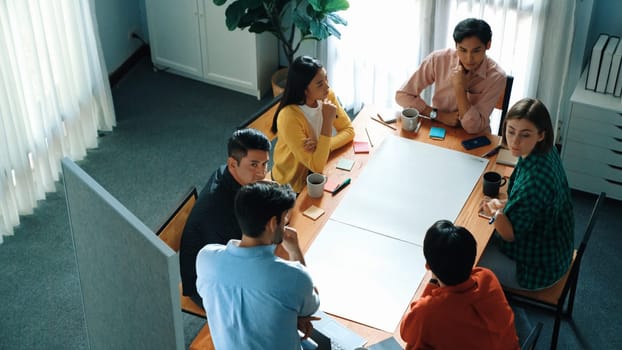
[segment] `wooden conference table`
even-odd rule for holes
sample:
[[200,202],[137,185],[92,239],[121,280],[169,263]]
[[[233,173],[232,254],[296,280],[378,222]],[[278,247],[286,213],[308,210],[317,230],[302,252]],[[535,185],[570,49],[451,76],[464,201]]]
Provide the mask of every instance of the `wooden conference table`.
[[[363,169],[385,137],[391,134],[426,143],[475,155],[480,156],[497,145],[499,137],[488,133],[484,133],[491,141],[491,145],[466,151],[460,141],[477,136],[468,134],[461,128],[452,128],[430,120],[421,118],[422,124],[418,133],[403,131],[400,122],[391,124],[396,130],[371,119],[371,117],[377,118],[378,113],[387,113],[367,104],[357,115],[353,122],[353,126],[355,130],[355,140],[373,142],[369,154],[355,154],[351,144],[332,152],[324,173],[331,178],[335,178],[342,181],[350,177],[354,183]],[[321,198],[310,198],[307,194],[306,188],[301,192],[297,200],[290,219],[290,225],[298,231],[299,242],[305,254],[322,228],[348,191],[349,186],[333,196],[325,192]],[[466,227],[475,237],[477,244],[477,262],[493,232],[493,228],[487,221],[478,216],[479,206],[484,196],[482,192],[481,176],[457,218],[455,224]],[[367,340],[368,346],[377,343],[391,336],[389,333],[355,322],[343,318],[335,317],[340,322]],[[505,176],[509,176],[513,168],[495,163],[496,156],[491,157],[485,171],[496,171]],[[325,209],[325,213],[315,221],[303,215],[302,212],[312,205]],[[428,137],[431,126],[439,126],[446,129],[446,135],[444,140],[435,140]],[[354,166],[350,172],[336,169],[337,161],[343,157],[355,160]],[[425,285],[424,281],[431,277],[427,273],[415,294],[413,300],[419,299]],[[393,335],[400,339],[398,326]],[[505,196],[505,191],[503,186],[500,196]]]

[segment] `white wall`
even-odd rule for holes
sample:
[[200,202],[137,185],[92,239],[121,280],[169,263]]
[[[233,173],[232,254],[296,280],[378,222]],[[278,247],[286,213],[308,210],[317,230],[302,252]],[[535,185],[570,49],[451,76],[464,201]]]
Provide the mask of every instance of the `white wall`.
[[593,2],[593,8],[587,41],[587,44],[584,51],[584,57],[583,64],[585,65],[591,53],[591,49],[598,37],[600,33],[605,33],[622,37],[622,1],[602,0],[594,0],[588,1],[584,0],[578,2]]
[[129,33],[135,32],[148,42],[146,19],[144,8],[144,0],[90,0],[95,12],[99,35],[104,56],[107,72],[111,73],[114,71],[133,54],[142,43],[138,40],[129,37]]

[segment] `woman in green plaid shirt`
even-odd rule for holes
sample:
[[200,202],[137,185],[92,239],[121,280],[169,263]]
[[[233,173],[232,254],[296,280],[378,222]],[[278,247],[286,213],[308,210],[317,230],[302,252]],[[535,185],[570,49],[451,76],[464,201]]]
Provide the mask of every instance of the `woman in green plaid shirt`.
[[504,125],[503,141],[519,159],[509,181],[507,200],[493,199],[484,204],[484,209],[492,215],[496,232],[491,242],[485,250],[479,264],[493,270],[504,287],[532,290],[542,289],[551,286],[561,278],[569,268],[574,248],[574,219],[571,195],[566,176],[557,150],[553,147],[554,137],[552,125],[548,111],[542,102],[536,99],[526,98],[513,105],[508,112]]

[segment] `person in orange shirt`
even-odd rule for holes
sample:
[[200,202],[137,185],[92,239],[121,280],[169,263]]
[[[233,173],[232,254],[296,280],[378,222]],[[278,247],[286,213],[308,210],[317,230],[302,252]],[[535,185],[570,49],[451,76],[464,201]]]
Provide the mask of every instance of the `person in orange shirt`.
[[440,220],[433,224],[426,233],[423,248],[427,269],[431,270],[432,277],[426,287],[421,298],[411,304],[409,310],[401,321],[400,332],[402,339],[407,343],[406,350],[415,349],[519,349],[519,345],[514,322],[514,314],[506,299],[499,281],[490,270],[478,267],[473,268],[476,256],[476,242],[472,235],[466,228],[458,226],[447,220]]

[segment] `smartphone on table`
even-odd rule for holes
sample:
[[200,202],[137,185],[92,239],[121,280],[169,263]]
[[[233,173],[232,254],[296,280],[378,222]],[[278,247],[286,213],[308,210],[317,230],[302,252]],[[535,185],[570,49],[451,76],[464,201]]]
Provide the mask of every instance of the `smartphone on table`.
[[488,145],[491,143],[489,139],[485,136],[479,136],[474,138],[473,138],[462,141],[462,143],[463,147],[467,150],[469,150]]

